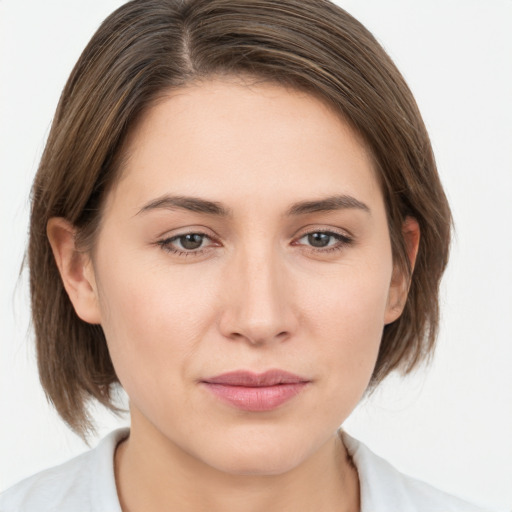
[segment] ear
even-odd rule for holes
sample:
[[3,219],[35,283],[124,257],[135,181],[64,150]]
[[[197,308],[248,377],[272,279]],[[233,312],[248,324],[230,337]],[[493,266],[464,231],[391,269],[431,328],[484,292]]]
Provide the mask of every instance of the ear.
[[[395,321],[401,314],[405,306],[410,284],[410,280],[406,272],[395,265],[389,292],[385,318],[386,325]],[[420,230],[419,225],[416,219],[412,217],[406,217],[402,227],[402,235],[405,241],[408,259],[409,259],[411,271],[414,269],[420,241]]]
[[47,234],[60,275],[67,293],[78,316],[83,320],[92,324],[100,324],[100,314],[95,277],[91,259],[88,255],[77,250],[75,242],[76,228],[64,218],[54,217],[47,222]]

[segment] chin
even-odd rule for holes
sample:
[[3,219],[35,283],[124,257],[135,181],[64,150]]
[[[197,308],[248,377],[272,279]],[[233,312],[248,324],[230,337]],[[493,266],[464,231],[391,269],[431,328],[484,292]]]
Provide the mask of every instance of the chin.
[[281,436],[277,435],[271,436],[260,431],[259,435],[252,435],[248,433],[239,436],[229,437],[229,444],[224,441],[216,442],[212,438],[209,453],[202,459],[209,465],[222,472],[234,475],[259,476],[268,476],[284,474],[299,466],[304,460],[308,459],[317,448],[316,444],[312,445],[309,439],[309,445],[306,439],[295,439],[293,435]]
[[233,457],[226,456],[216,462],[215,468],[220,471],[227,474],[243,476],[273,476],[287,473],[300,465],[301,461],[306,458],[297,453],[292,455],[273,451],[275,452],[233,454]]

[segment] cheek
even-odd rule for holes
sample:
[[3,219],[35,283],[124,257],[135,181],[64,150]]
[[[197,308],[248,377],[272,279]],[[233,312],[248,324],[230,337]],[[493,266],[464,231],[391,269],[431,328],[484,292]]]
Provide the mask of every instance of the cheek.
[[162,375],[167,375],[171,378],[181,377],[198,349],[200,341],[211,322],[212,311],[210,295],[179,269],[159,268],[127,256],[102,258],[99,273],[103,277],[98,283],[102,324],[116,372],[123,386],[130,395],[132,381],[145,382],[148,387]]
[[377,358],[383,331],[388,299],[389,283],[391,276],[391,262],[388,267],[377,266],[361,268],[354,266],[347,266],[329,278],[320,281],[312,280],[307,287],[308,293],[303,295],[304,310],[310,312],[307,316],[308,328],[312,338],[323,344],[322,350],[316,350],[330,370],[333,387],[342,385],[345,390],[352,389],[353,393],[349,392],[355,396],[365,388],[371,376]]
[[331,337],[336,337],[336,332],[342,339],[357,341],[359,346],[366,340],[375,340],[375,332],[381,332],[383,328],[389,290],[390,272],[379,272],[351,267],[346,267],[336,274],[321,280],[311,280],[307,287],[308,293],[304,300],[308,302],[306,309],[311,312],[311,318],[319,327],[330,330]]

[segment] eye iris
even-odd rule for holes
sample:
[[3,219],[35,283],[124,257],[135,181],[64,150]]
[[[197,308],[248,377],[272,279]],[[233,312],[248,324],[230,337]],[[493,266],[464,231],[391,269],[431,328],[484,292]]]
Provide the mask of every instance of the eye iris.
[[331,237],[331,235],[325,233],[321,233],[320,232],[316,233],[312,233],[308,235],[308,242],[311,246],[316,247],[324,247],[328,245]]
[[197,234],[187,234],[179,238],[180,243],[184,249],[192,250],[198,248],[202,245],[203,239],[203,235]]

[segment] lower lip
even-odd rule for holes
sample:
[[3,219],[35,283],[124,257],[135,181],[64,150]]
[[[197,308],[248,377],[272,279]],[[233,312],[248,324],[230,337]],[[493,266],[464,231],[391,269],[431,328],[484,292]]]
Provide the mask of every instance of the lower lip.
[[241,410],[255,412],[271,411],[286,403],[302,391],[308,383],[306,382],[291,383],[260,387],[251,387],[216,384],[203,382],[204,386],[212,393],[225,402]]

